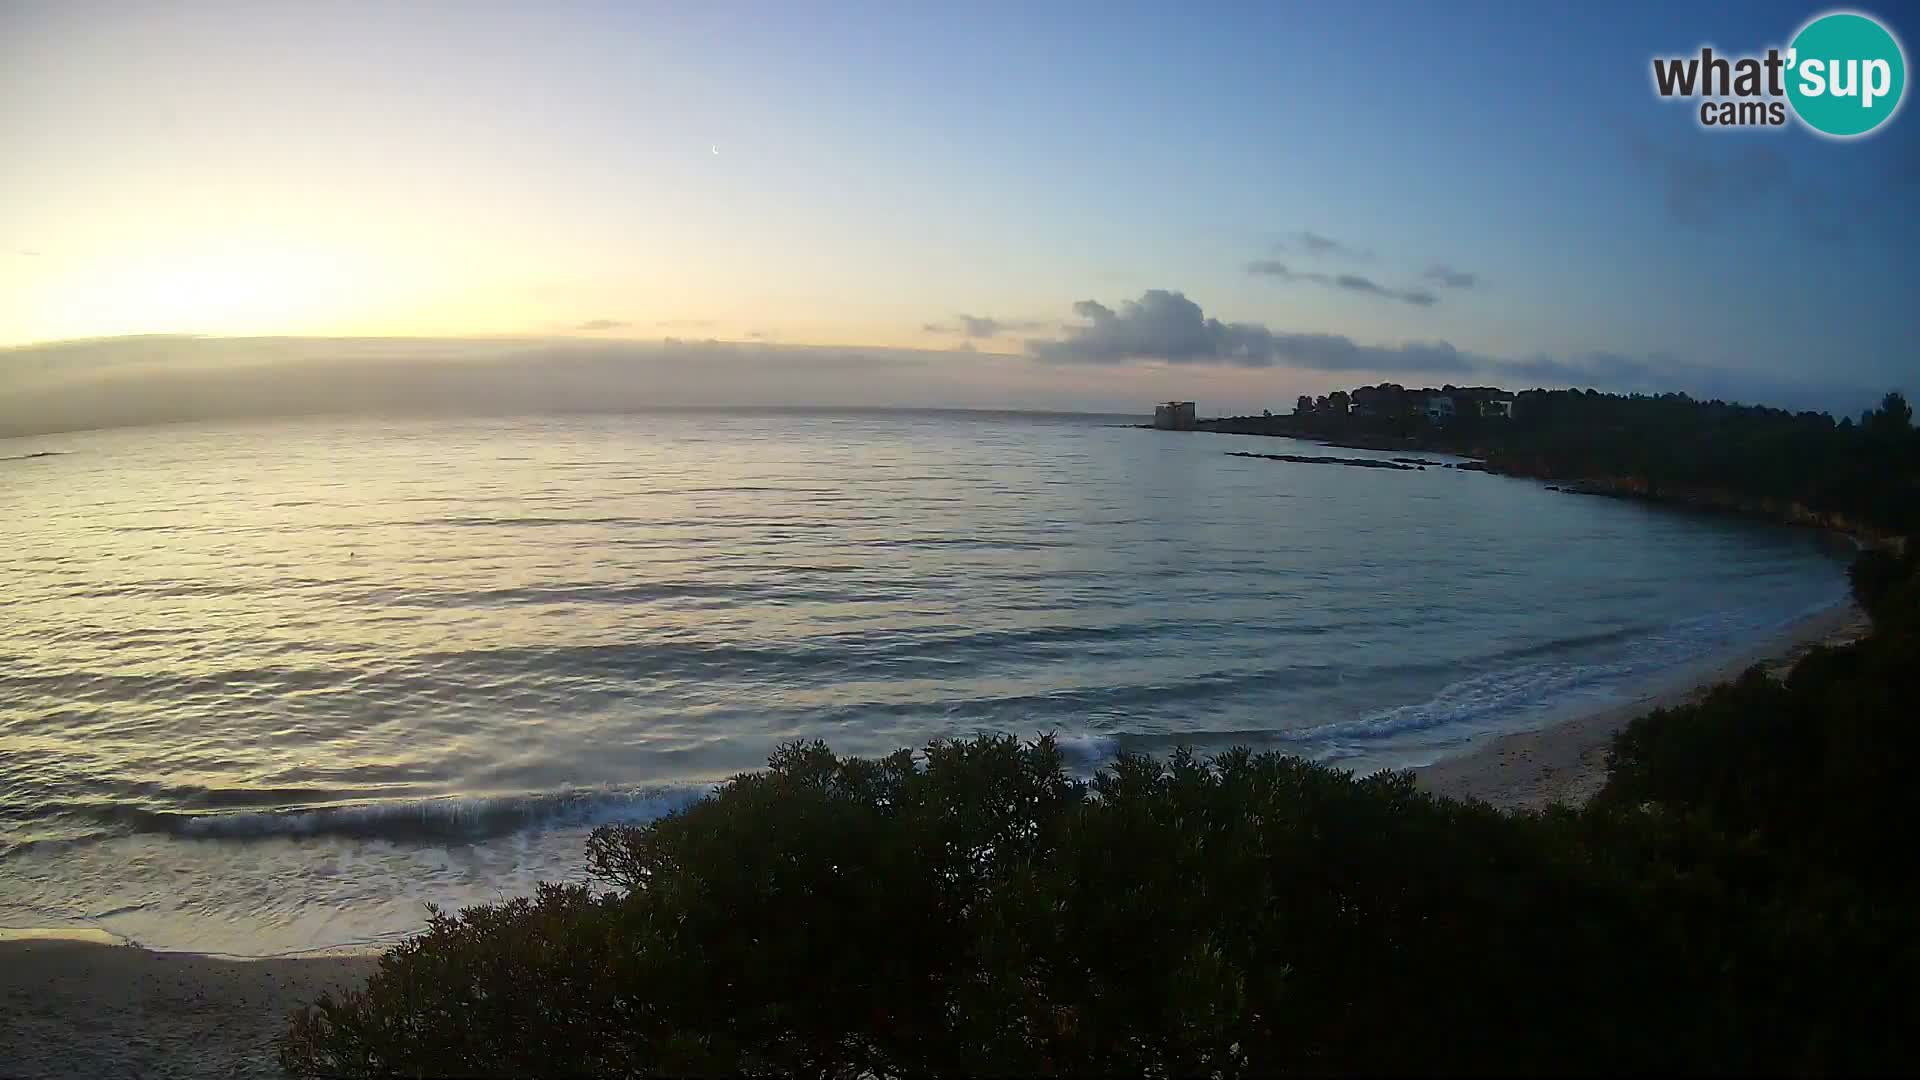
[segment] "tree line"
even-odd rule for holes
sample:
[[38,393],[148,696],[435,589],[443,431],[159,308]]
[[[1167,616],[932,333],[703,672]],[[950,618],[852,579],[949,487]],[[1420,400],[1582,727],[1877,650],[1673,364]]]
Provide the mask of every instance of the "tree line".
[[[1301,397],[1287,432],[1334,439],[1370,436],[1402,438],[1420,446],[1483,458],[1493,471],[1562,480],[1631,480],[1653,497],[1703,490],[1803,507],[1816,514],[1847,519],[1875,532],[1904,535],[1920,527],[1920,436],[1912,423],[1912,408],[1900,392],[1888,393],[1877,408],[1837,421],[1829,414],[1695,399],[1683,394],[1617,395],[1585,390],[1530,390],[1513,396],[1512,416],[1484,415],[1478,405],[1494,388],[1446,388],[1411,391],[1388,383],[1314,400]],[[1428,395],[1458,396],[1461,406],[1437,425],[1422,411]],[[1368,394],[1379,394],[1394,407],[1363,413],[1357,403]]]

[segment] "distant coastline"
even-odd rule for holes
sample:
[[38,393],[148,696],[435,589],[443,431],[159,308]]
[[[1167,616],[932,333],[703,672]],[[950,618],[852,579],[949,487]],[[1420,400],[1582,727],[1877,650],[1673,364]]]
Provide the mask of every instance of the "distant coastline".
[[[1190,403],[1168,403],[1142,428],[1296,439],[1332,447],[1404,454],[1439,453],[1469,459],[1445,467],[1548,482],[1551,490],[1672,505],[1842,533],[1862,543],[1900,547],[1914,520],[1898,490],[1905,483],[1885,454],[1910,427],[1911,410],[1899,394],[1888,394],[1880,410],[1838,421],[1825,414],[1700,401],[1676,394],[1653,397],[1538,390],[1515,394],[1492,387],[1407,388],[1383,383],[1312,400],[1301,396],[1294,413],[1197,418]],[[1309,459],[1288,455],[1249,455],[1315,463],[1353,464],[1352,460]]]
[[1336,448],[1388,452],[1445,454],[1470,460],[1439,467],[1548,482],[1549,490],[1681,507],[1833,531],[1866,543],[1884,543],[1896,538],[1845,515],[1815,511],[1803,505],[1781,500],[1745,497],[1719,488],[1657,488],[1641,477],[1584,475],[1550,468],[1528,468],[1513,460],[1503,460],[1483,447],[1457,445],[1442,433],[1402,436],[1324,435],[1265,426],[1261,417],[1230,417],[1198,420],[1194,432],[1289,438]]

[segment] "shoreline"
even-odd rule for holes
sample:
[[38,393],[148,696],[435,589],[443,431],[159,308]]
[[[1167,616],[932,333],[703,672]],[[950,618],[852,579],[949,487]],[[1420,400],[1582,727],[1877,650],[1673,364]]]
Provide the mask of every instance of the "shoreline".
[[0,943],[0,1076],[12,1078],[117,1077],[281,1077],[273,1041],[286,1030],[288,1011],[311,1003],[322,991],[358,988],[375,969],[379,959],[372,955],[238,960],[193,953],[167,953],[72,936],[19,936]]
[[[1554,471],[1496,460],[1486,448],[1457,449],[1424,435],[1397,436],[1315,432],[1287,428],[1280,417],[1223,417],[1198,420],[1187,432],[1282,438],[1329,447],[1399,454],[1440,454],[1463,459],[1442,467],[1540,483],[1550,491],[1635,502],[1801,528],[1809,528],[1843,536],[1860,546],[1889,546],[1902,551],[1906,538],[1837,513],[1814,510],[1797,503],[1772,498],[1742,496],[1724,489],[1706,488],[1655,490],[1642,477],[1597,475],[1564,475]],[[1154,431],[1150,423],[1136,426]]]
[[1540,728],[1491,736],[1472,743],[1462,753],[1413,769],[1420,789],[1454,798],[1482,800],[1502,809],[1542,809],[1554,803],[1581,806],[1598,791],[1606,780],[1606,758],[1613,735],[1642,714],[1699,701],[1714,685],[1732,680],[1757,663],[1772,674],[1783,675],[1814,647],[1843,645],[1863,637],[1870,630],[1866,614],[1851,599],[1803,617],[1733,652],[1657,677],[1634,688],[1628,700],[1565,715]]

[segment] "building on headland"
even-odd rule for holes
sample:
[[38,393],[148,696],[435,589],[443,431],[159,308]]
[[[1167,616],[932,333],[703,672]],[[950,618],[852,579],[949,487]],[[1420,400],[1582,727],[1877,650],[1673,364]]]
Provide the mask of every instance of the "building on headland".
[[1194,401],[1169,402],[1155,406],[1154,428],[1168,430],[1194,430],[1196,417]]
[[1457,386],[1450,383],[1440,387],[1413,388],[1384,382],[1314,398],[1301,394],[1291,417],[1296,423],[1304,418],[1322,431],[1350,416],[1363,428],[1409,435],[1422,422],[1437,428],[1461,421],[1485,418],[1508,420],[1526,413],[1530,396],[1545,391],[1528,391],[1517,394],[1491,386]]

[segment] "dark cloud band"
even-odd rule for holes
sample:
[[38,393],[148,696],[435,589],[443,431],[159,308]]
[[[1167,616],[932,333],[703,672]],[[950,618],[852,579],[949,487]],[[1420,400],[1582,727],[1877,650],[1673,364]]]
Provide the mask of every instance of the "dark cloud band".
[[1332,275],[1310,271],[1297,271],[1282,261],[1268,259],[1250,262],[1245,269],[1249,274],[1289,281],[1309,282],[1331,288],[1370,295],[1418,306],[1430,306],[1437,302],[1437,296],[1424,289],[1392,289],[1364,276],[1349,274]]
[[1342,335],[1277,332],[1257,323],[1228,323],[1205,316],[1201,308],[1179,291],[1149,290],[1137,300],[1125,301],[1117,311],[1091,299],[1074,304],[1074,312],[1085,321],[1058,340],[1029,340],[1028,352],[1048,361],[1111,364],[1150,359],[1176,363],[1219,363],[1250,367],[1280,366],[1331,371],[1364,370],[1398,370],[1442,373],[1472,370],[1471,360],[1446,343],[1414,343],[1397,346],[1364,346]]

